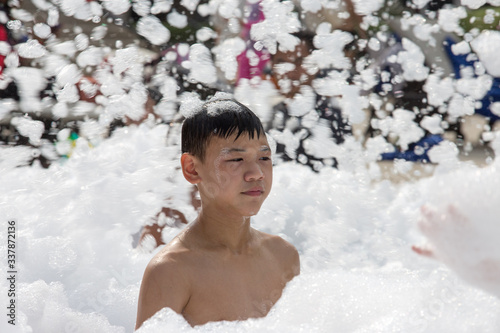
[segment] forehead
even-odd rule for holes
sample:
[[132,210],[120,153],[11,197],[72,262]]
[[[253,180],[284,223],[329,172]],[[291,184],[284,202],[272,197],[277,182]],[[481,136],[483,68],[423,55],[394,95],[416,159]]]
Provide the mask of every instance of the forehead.
[[262,150],[269,149],[269,144],[265,134],[261,133],[260,137],[257,137],[257,133],[254,133],[253,138],[250,138],[248,133],[244,132],[236,139],[236,134],[233,134],[227,138],[223,138],[216,136],[212,137],[209,141],[207,147],[207,152],[212,152],[217,154],[222,153],[228,153],[234,151],[238,151],[252,149]]

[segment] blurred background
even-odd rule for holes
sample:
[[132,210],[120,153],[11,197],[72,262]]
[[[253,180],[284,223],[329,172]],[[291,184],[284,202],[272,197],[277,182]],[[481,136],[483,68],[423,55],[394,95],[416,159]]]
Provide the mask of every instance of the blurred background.
[[[500,44],[499,20],[500,10],[493,1],[369,1],[335,0],[311,1],[147,0],[130,1],[120,0],[96,1],[74,0],[49,1],[2,0],[0,16],[0,144],[5,147],[24,145],[33,149],[31,163],[36,160],[44,167],[68,157],[80,137],[94,147],[112,135],[115,128],[143,123],[176,125],[185,117],[179,105],[204,101],[219,92],[229,93],[256,112],[277,144],[277,162],[294,160],[317,171],[326,166],[339,166],[335,147],[352,137],[371,147],[381,160],[429,161],[428,149],[445,139],[456,143],[464,159],[471,154],[481,160],[493,155],[488,145],[500,117],[500,64],[495,54]],[[174,136],[168,143],[176,145]]]

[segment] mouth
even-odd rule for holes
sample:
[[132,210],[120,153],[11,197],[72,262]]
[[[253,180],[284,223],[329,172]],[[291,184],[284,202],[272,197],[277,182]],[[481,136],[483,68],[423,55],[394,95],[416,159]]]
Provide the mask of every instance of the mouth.
[[264,191],[262,187],[254,187],[244,192],[242,192],[242,194],[255,197],[260,196],[264,193]]

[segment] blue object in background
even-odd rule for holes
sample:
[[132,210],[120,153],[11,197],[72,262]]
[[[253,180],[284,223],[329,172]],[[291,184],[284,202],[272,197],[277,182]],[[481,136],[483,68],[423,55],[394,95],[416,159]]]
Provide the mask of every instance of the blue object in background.
[[[500,101],[500,78],[493,78],[492,88],[487,92],[484,98],[480,100],[481,104],[481,108],[476,108],[476,113],[480,114],[486,117],[488,117],[493,121],[499,120],[500,117],[492,113],[490,109],[490,106],[492,103]],[[449,37],[445,39],[444,47],[449,57],[454,70],[455,76],[457,79],[461,79],[460,70],[465,67],[474,67],[474,64],[478,61],[468,61],[467,58],[470,54],[460,55],[456,55],[452,52],[451,48],[456,42],[451,38]]]
[[409,161],[431,162],[427,153],[432,147],[438,144],[444,140],[440,135],[430,135],[409,146],[409,149],[405,151],[401,151],[397,150],[393,152],[386,153],[381,154],[382,160],[386,160],[403,159]]

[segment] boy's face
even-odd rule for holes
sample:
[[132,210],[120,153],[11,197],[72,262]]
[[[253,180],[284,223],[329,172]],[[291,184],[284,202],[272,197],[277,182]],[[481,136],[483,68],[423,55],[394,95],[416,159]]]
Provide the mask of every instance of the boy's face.
[[197,170],[201,180],[198,186],[202,200],[202,206],[214,205],[219,210],[243,216],[251,216],[257,214],[262,204],[270,192],[272,184],[272,170],[271,151],[264,133],[257,138],[256,132],[253,139],[249,138],[248,133],[242,133],[236,141],[236,133],[226,139],[215,136],[210,139],[206,147],[204,163],[199,162]]

